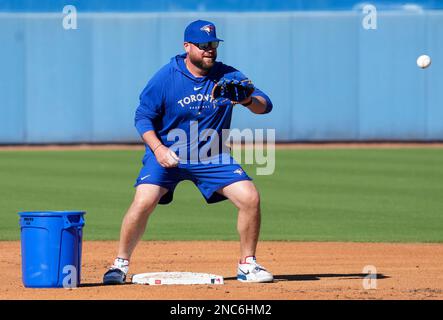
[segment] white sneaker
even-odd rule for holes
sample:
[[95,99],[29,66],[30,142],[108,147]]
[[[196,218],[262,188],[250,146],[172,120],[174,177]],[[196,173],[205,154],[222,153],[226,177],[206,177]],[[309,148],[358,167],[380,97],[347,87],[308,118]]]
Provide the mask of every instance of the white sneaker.
[[256,262],[255,256],[250,256],[245,258],[245,263],[239,263],[238,265],[237,280],[244,282],[273,282],[273,275],[269,272],[263,267]]

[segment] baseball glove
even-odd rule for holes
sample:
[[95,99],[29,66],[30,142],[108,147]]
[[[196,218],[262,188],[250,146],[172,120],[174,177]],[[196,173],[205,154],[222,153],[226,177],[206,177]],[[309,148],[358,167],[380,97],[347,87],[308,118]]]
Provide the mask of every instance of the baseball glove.
[[249,97],[253,93],[255,88],[251,80],[247,79],[241,80],[222,78],[217,83],[214,87],[212,91],[211,96],[215,104],[222,104],[228,100],[233,104],[237,104],[242,101]]

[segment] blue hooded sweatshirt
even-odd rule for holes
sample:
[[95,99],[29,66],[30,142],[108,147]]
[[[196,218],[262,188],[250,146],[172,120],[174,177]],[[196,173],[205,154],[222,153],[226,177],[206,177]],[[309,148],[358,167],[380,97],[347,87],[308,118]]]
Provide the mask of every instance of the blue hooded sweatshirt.
[[[205,77],[195,77],[190,73],[185,64],[186,53],[174,57],[153,76],[140,95],[140,103],[135,112],[135,126],[141,136],[148,131],[154,130],[163,144],[168,147],[173,146],[180,159],[184,158],[184,149],[187,153],[186,159],[192,159],[191,149],[198,147],[199,149],[211,142],[222,145],[222,129],[230,129],[233,106],[231,103],[221,106],[216,106],[212,103],[211,92],[215,84],[223,77],[241,80],[246,78],[243,74],[234,68],[217,61]],[[264,114],[272,111],[272,104],[268,96],[256,87],[253,96],[260,96],[267,100],[267,108]],[[146,155],[150,155],[152,151],[146,144]],[[214,134],[218,134],[219,142],[213,139]]]

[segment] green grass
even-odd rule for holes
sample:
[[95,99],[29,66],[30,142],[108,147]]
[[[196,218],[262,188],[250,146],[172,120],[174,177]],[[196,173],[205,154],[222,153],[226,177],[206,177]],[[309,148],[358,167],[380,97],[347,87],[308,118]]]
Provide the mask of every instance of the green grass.
[[[253,177],[262,197],[262,240],[412,242],[443,242],[443,149],[419,149],[408,149],[276,150],[276,173],[268,176],[255,176],[256,166],[244,166],[249,175]],[[118,239],[121,220],[132,199],[134,192],[133,184],[141,165],[142,151],[0,151],[0,240],[19,240],[20,234],[17,213],[21,211],[40,210],[67,210],[80,209],[86,211],[85,240]],[[178,185],[171,205],[159,206],[151,217],[144,239],[169,240],[236,240],[236,210],[228,201],[208,206],[194,185],[186,181]]]

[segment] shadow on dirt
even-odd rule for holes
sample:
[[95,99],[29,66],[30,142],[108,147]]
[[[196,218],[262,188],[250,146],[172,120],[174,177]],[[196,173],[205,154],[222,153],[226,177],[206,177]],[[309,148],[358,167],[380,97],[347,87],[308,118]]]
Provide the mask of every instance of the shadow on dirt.
[[[285,281],[316,281],[322,278],[339,278],[343,280],[360,279],[368,278],[368,274],[362,273],[358,273],[356,274],[308,274],[286,275],[274,275],[274,282]],[[385,279],[391,277],[380,274],[376,274],[376,279]],[[224,280],[236,280],[236,277],[227,277],[229,278],[224,278]]]
[[106,287],[123,286],[129,285],[133,284],[131,282],[127,282],[124,284],[106,285],[102,284],[104,283],[98,282],[100,283],[82,283],[78,286],[81,288],[99,287]]

